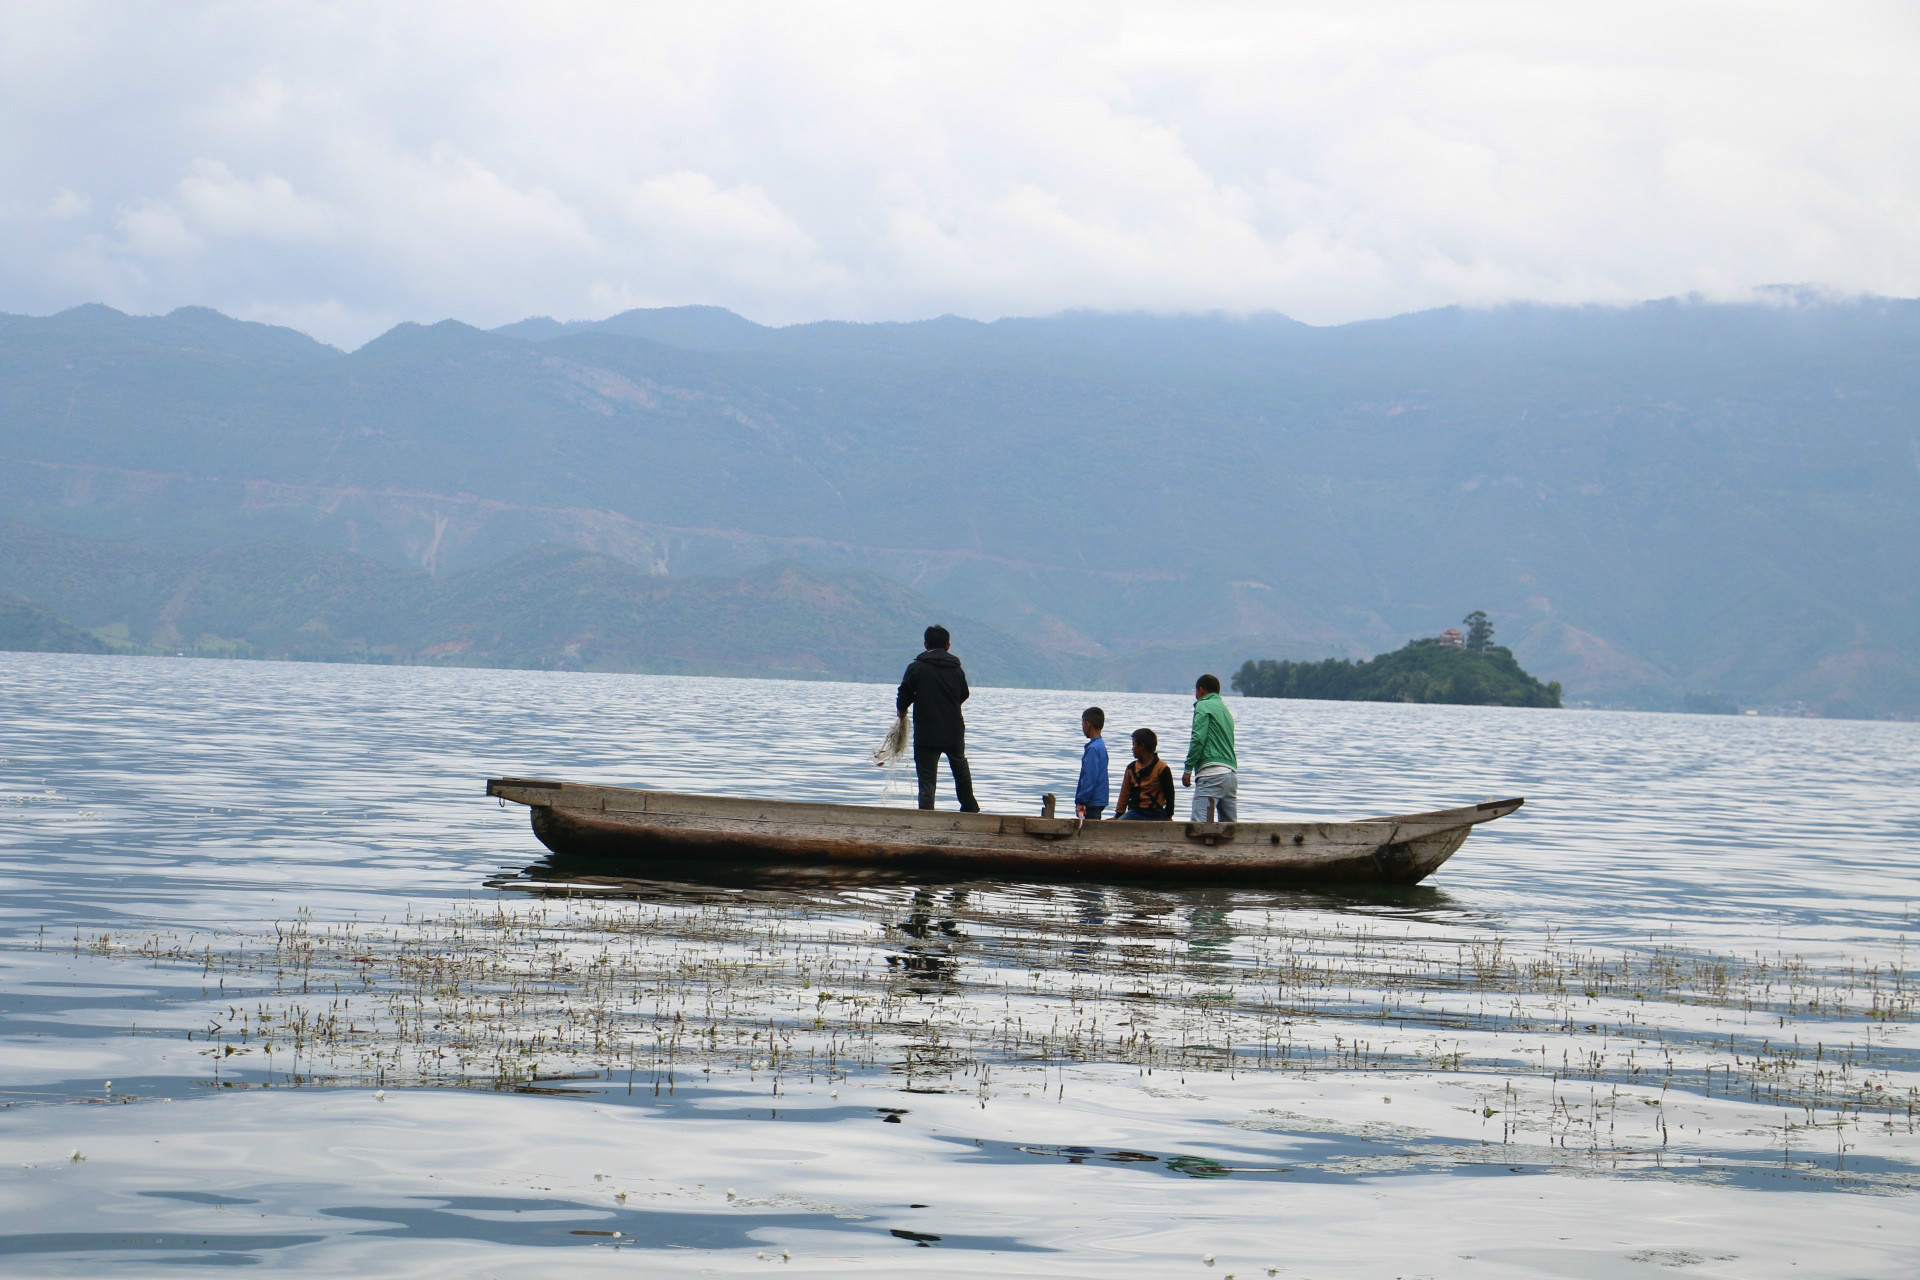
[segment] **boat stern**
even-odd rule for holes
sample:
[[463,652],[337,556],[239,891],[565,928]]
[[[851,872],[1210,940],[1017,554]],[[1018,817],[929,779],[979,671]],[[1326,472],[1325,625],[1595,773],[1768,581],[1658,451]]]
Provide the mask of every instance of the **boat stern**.
[[548,807],[557,802],[566,785],[556,781],[507,777],[489,779],[486,784],[486,794],[491,797],[531,806]]

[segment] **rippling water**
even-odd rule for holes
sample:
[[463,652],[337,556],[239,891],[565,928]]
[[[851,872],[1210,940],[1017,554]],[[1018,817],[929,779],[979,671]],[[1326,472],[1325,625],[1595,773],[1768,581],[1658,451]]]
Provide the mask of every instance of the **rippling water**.
[[[1920,732],[1914,725],[1236,700],[1245,816],[1359,818],[1520,794],[1528,808],[1478,832],[1426,887],[1368,895],[1005,885],[888,878],[601,886],[620,896],[553,899],[523,873],[540,855],[522,811],[481,798],[484,778],[504,774],[881,804],[884,778],[864,760],[890,718],[890,690],[872,686],[1,654],[0,665],[0,1143],[0,1254],[23,1275],[241,1263],[333,1274],[797,1270],[1286,1275],[1912,1275],[1920,1266],[1911,957],[1920,862]],[[981,689],[969,705],[970,750],[983,805],[1019,813],[1072,786],[1086,695]],[[1190,704],[1182,696],[1098,695],[1115,735],[1150,724],[1177,753]]]

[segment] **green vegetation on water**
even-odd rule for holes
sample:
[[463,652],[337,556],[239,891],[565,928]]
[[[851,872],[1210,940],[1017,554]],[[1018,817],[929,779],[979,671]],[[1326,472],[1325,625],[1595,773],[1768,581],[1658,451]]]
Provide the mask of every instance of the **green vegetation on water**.
[[1362,661],[1331,659],[1319,662],[1247,661],[1232,678],[1232,687],[1245,696],[1337,700],[1560,708],[1562,688],[1558,681],[1544,684],[1521,668],[1509,649],[1491,643],[1493,629],[1483,612],[1477,611],[1465,619],[1469,629],[1465,637],[1415,639],[1399,650]]

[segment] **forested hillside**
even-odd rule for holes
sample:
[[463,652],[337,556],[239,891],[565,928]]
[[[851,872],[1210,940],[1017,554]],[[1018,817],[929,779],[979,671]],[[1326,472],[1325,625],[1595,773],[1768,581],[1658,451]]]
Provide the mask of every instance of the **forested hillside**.
[[[548,544],[527,549],[497,564],[437,576],[350,553],[286,542],[191,550],[159,550],[71,537],[0,520],[0,648],[704,674],[896,680],[929,622],[946,620],[961,638],[955,646],[970,665],[1000,684],[1054,685],[1090,679],[1085,662],[1050,654],[984,625],[950,615],[895,582],[859,571],[824,574],[790,562],[735,575],[662,578],[606,556]],[[31,586],[41,605],[4,598]]]
[[[1451,625],[1457,600],[1483,601],[1525,666],[1565,685],[1568,701],[1671,707],[1705,696],[1847,714],[1920,713],[1920,470],[1920,305],[1901,301],[1834,302],[1782,296],[1777,305],[1453,310],[1319,330],[1280,318],[1061,316],[1052,319],[765,328],[712,308],[640,312],[585,326],[531,320],[490,334],[453,323],[401,327],[348,355],[291,333],[198,311],[135,319],[96,306],[48,318],[0,317],[0,510],[32,525],[153,547],[206,548],[276,540],[343,552],[446,579],[549,542],[599,554],[653,576],[732,576],[773,561],[877,574],[1050,654],[1094,660],[1130,681],[1172,682],[1201,653],[1306,658],[1366,655]],[[44,605],[44,582],[13,588]]]

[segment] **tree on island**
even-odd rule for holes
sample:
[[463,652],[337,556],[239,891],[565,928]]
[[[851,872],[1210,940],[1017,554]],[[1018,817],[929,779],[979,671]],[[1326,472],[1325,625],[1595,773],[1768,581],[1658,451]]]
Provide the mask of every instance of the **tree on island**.
[[1475,610],[1461,620],[1468,628],[1465,648],[1475,652],[1482,652],[1489,647],[1494,633],[1494,629],[1484,610]]
[[1429,638],[1412,640],[1403,648],[1362,662],[1331,658],[1317,663],[1249,659],[1232,678],[1232,688],[1245,696],[1313,699],[1514,706],[1560,708],[1563,691],[1559,682],[1542,683],[1521,668],[1508,648],[1490,643],[1493,630],[1483,611],[1475,611],[1462,620],[1470,629],[1464,647],[1455,632],[1451,639]]

